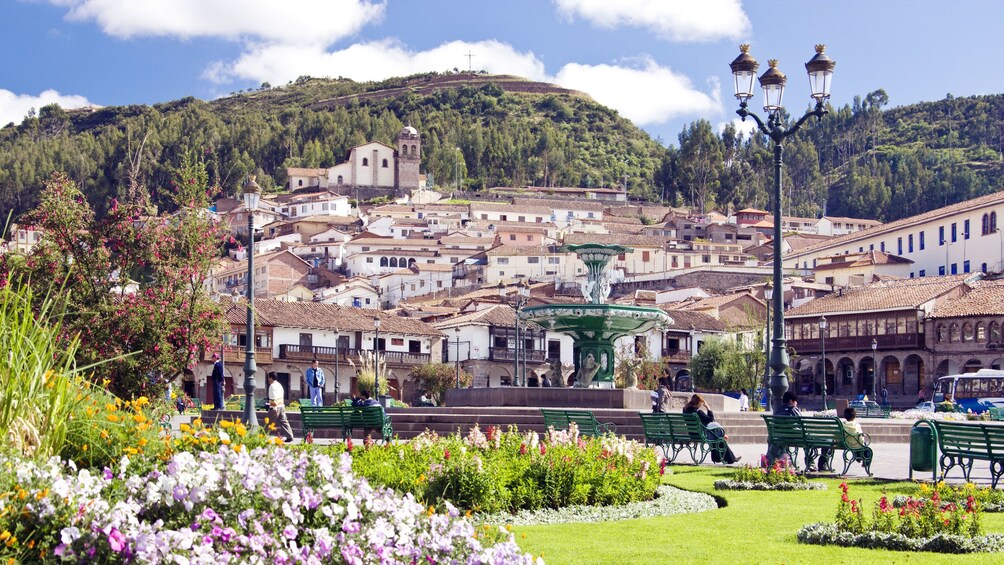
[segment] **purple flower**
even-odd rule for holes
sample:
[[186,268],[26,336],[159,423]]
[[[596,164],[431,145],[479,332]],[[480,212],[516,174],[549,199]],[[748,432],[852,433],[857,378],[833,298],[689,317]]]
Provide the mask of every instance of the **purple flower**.
[[295,527],[291,525],[287,525],[283,531],[283,535],[288,539],[295,539],[297,535],[297,531]]
[[223,522],[222,521],[217,513],[211,508],[207,507],[200,516],[201,519],[210,522],[218,524]]
[[126,548],[126,540],[122,533],[115,528],[112,528],[108,533],[108,540],[110,548],[116,553],[120,553]]
[[114,476],[112,472],[108,467],[104,467],[102,473],[103,478],[106,480],[112,480]]

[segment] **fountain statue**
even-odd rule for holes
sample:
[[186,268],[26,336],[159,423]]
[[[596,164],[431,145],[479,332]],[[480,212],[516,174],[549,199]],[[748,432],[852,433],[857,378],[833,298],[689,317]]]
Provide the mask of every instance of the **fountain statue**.
[[587,304],[553,304],[524,308],[521,312],[521,317],[550,330],[571,334],[574,338],[575,362],[575,388],[614,388],[614,342],[621,337],[636,335],[671,323],[670,317],[663,311],[656,308],[610,304],[605,304],[612,288],[605,272],[611,259],[618,255],[633,252],[631,248],[618,245],[594,244],[579,244],[563,246],[560,251],[575,253],[587,266],[587,279],[580,287]]

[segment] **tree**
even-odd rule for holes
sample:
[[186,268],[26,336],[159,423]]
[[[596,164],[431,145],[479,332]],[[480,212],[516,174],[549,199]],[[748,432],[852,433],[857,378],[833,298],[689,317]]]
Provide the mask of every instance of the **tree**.
[[684,186],[690,187],[692,204],[704,213],[709,204],[713,205],[719,184],[723,161],[722,143],[713,131],[710,122],[702,119],[689,125],[679,134],[681,169]]
[[196,360],[197,351],[218,340],[225,326],[217,306],[206,294],[205,285],[211,265],[218,256],[223,233],[207,210],[209,191],[204,163],[188,154],[172,185],[179,212],[172,216],[146,217],[136,204],[121,205],[113,201],[108,214],[99,220],[73,181],[61,173],[53,174],[42,194],[40,206],[25,217],[28,224],[40,229],[43,238],[22,261],[6,261],[5,267],[17,269],[43,297],[49,292],[64,293],[69,306],[63,327],[67,340],[79,335],[81,345],[77,357],[82,366],[110,359],[93,370],[95,380],[106,381],[110,391],[123,398],[157,394]]
[[689,368],[695,387],[714,391],[737,390],[744,387],[751,392],[756,390],[760,372],[757,368],[762,368],[763,351],[748,350],[743,345],[731,340],[712,339],[704,342],[698,354],[692,357]]
[[[436,405],[443,405],[446,390],[456,387],[457,377],[456,366],[442,363],[434,363],[415,367],[410,373],[420,389],[430,395]],[[460,374],[460,386],[464,388],[469,387],[473,381],[473,375],[461,369]]]

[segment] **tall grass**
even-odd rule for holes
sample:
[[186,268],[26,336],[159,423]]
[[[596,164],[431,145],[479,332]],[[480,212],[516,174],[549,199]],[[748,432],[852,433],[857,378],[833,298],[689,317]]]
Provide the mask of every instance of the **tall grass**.
[[76,404],[80,401],[84,381],[73,359],[80,341],[61,337],[61,318],[65,310],[65,301],[53,294],[38,297],[29,285],[19,281],[10,281],[0,292],[0,433],[6,440],[4,448],[28,457],[46,458],[60,451],[66,439],[68,422]]

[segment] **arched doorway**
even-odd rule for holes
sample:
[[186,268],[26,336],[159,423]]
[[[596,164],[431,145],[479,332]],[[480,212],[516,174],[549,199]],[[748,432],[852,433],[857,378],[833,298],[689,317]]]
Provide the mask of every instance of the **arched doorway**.
[[982,368],[982,361],[975,359],[969,359],[964,365],[962,369],[962,373],[973,373],[977,371]]
[[825,390],[827,394],[836,394],[835,381],[834,366],[831,360],[825,360],[825,371],[824,368],[824,360],[820,358],[819,362],[815,366],[815,374],[817,377],[817,382],[821,383],[825,382]]
[[959,363],[951,359],[945,359],[938,364],[935,373],[935,379],[942,376],[958,374],[959,372]]
[[854,394],[854,385],[855,365],[852,359],[843,356],[837,363],[837,385],[834,389],[834,394]]
[[691,380],[689,371],[685,370],[681,370],[676,375],[674,379],[674,385],[673,389],[676,391],[688,391],[692,390],[691,385]]
[[891,394],[902,394],[904,390],[903,376],[899,359],[893,356],[886,356],[881,361],[879,367],[879,383],[876,384],[879,391],[884,388]]
[[1001,370],[1004,366],[1004,358],[997,358],[990,362],[989,368],[996,370]]
[[922,359],[919,355],[913,354],[907,357],[904,362],[904,385],[906,393],[916,393],[922,390],[925,391],[930,388],[925,378],[925,367]]
[[854,390],[853,395],[864,394],[873,396],[878,392],[875,389],[875,363],[872,357],[868,356],[861,359],[858,365],[858,373],[859,377]]
[[815,380],[814,367],[813,359],[804,358],[799,360],[793,368],[796,381],[789,385],[791,389],[795,391],[800,395],[815,395],[816,393],[814,384]]

